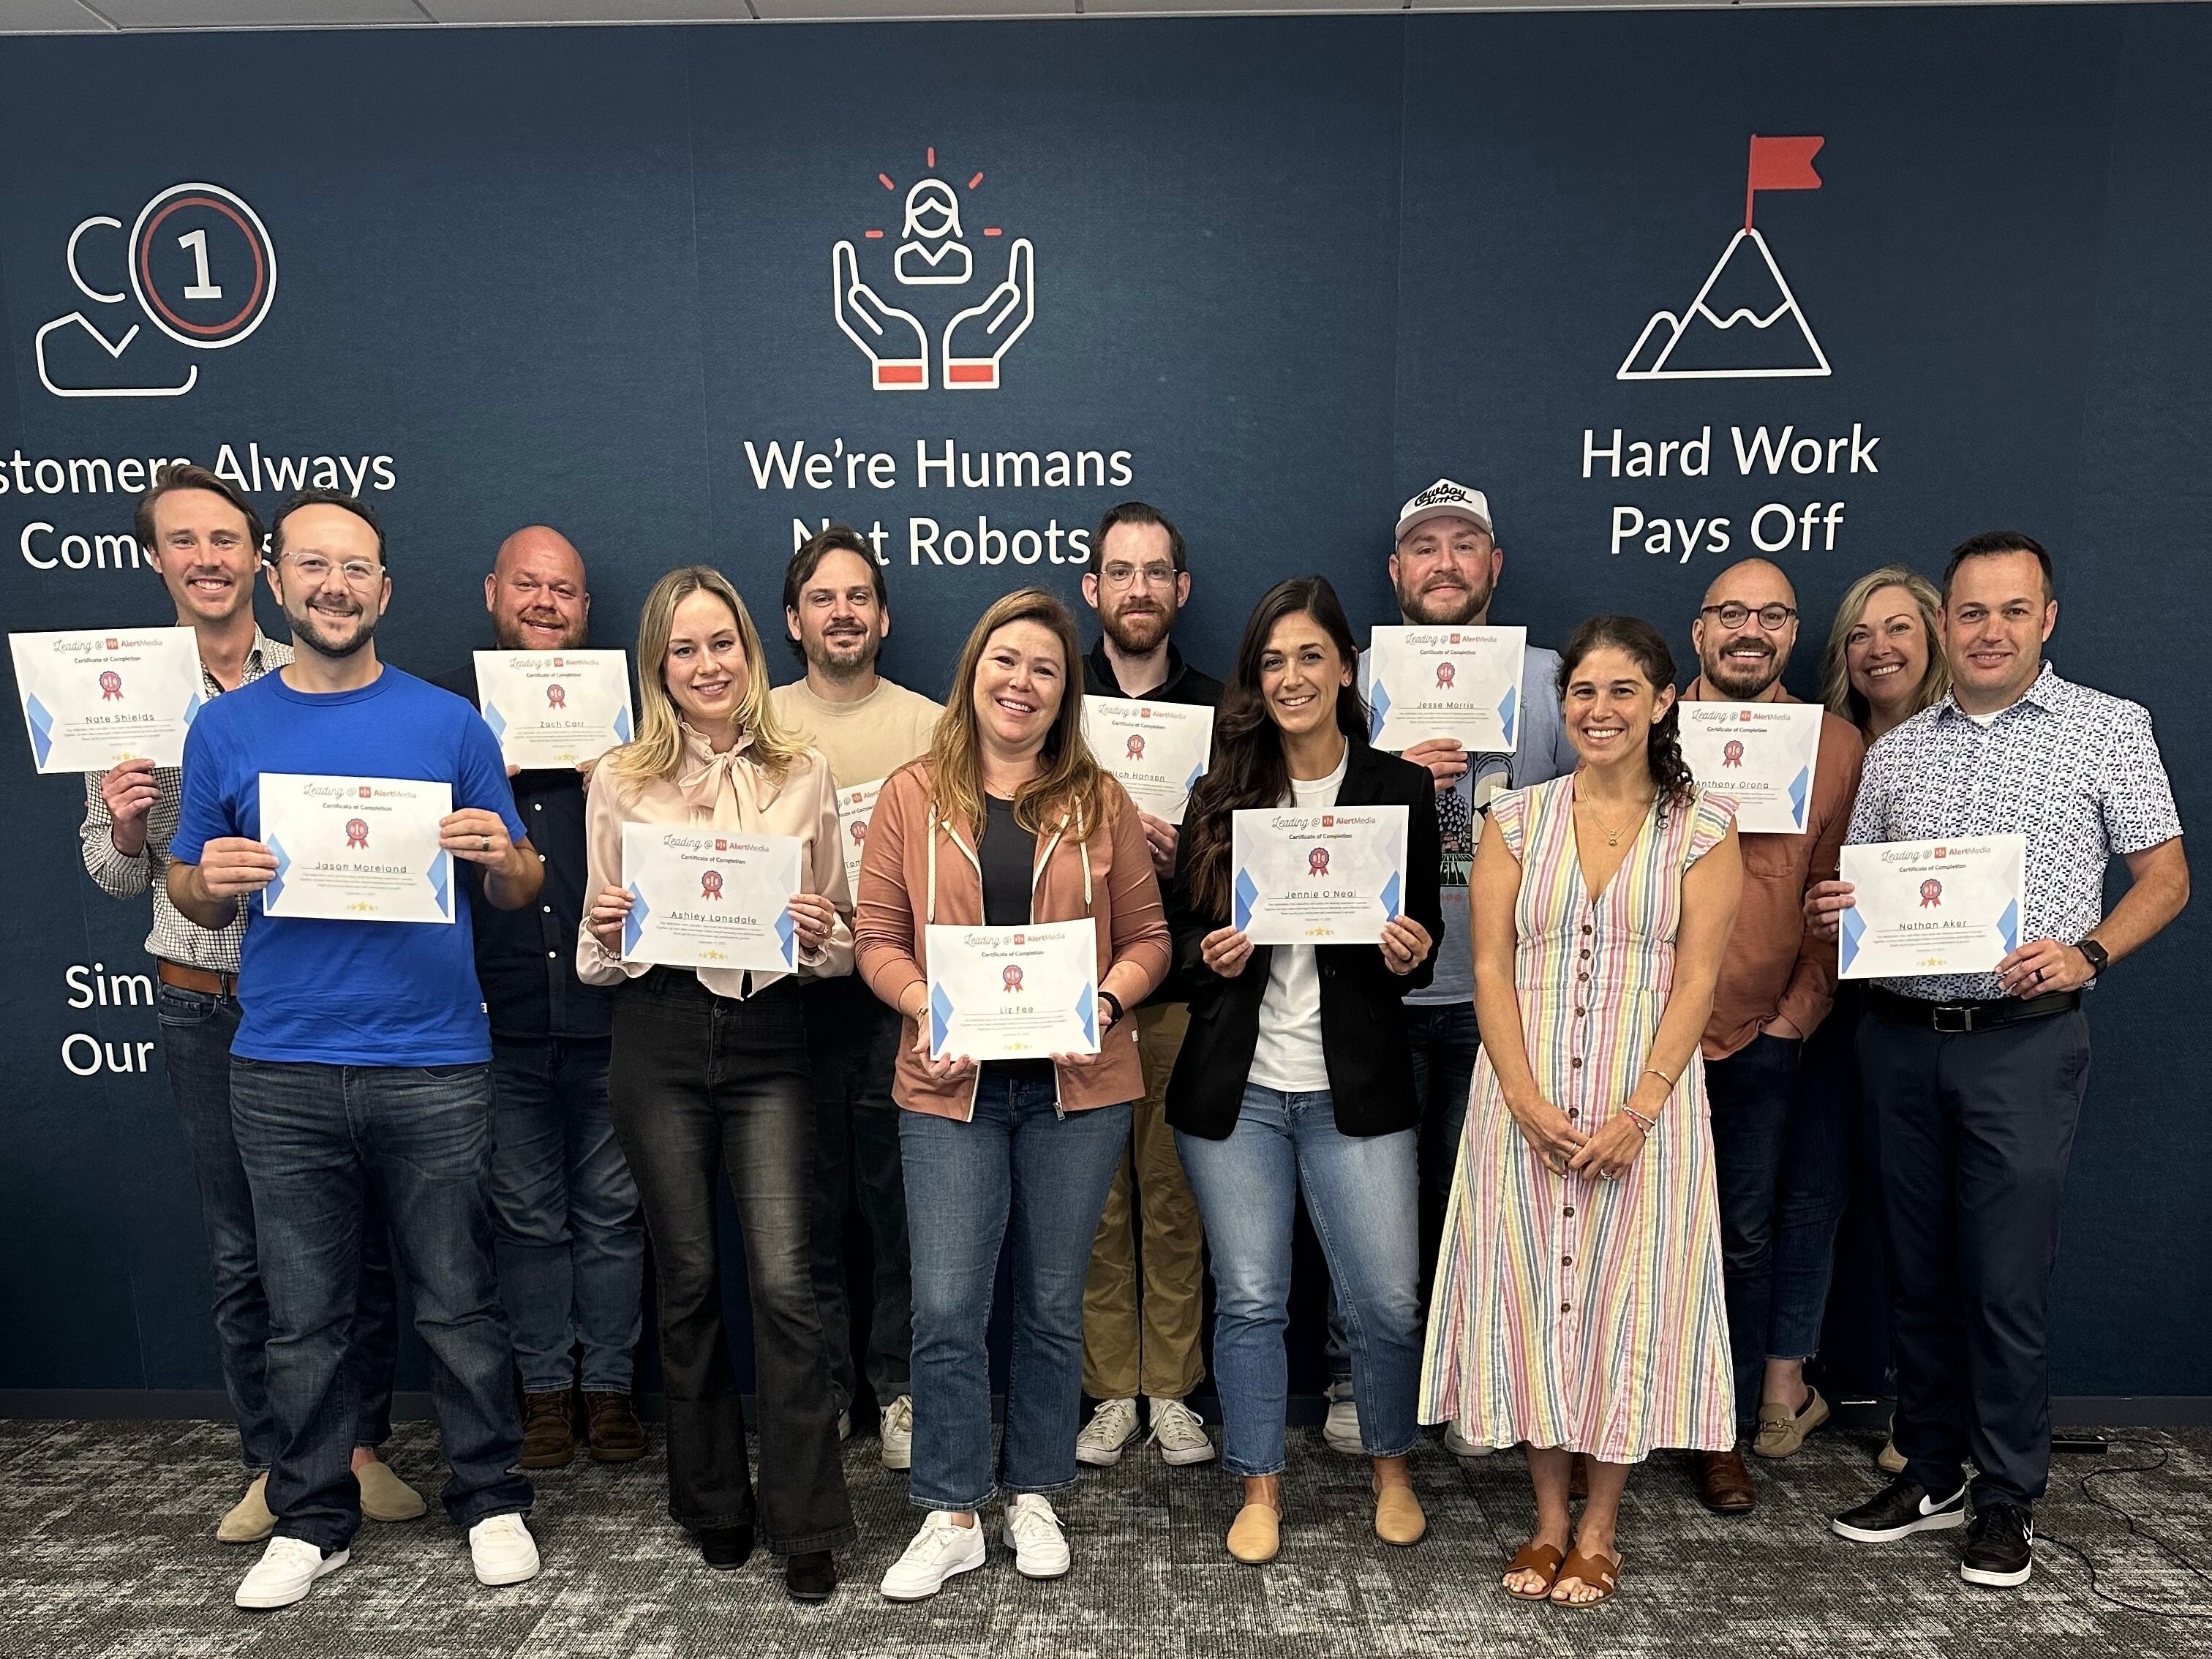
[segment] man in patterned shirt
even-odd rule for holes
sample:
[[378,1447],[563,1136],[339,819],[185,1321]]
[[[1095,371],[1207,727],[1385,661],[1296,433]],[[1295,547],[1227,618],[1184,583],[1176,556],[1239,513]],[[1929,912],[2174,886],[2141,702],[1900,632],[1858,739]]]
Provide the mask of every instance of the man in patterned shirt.
[[[152,928],[145,946],[157,962],[159,1029],[166,1068],[195,1170],[210,1261],[219,1358],[252,1483],[217,1526],[220,1541],[246,1545],[269,1537],[276,1521],[264,1500],[265,1477],[277,1443],[265,1377],[270,1310],[258,1270],[252,1202],[232,1128],[228,1050],[241,1016],[236,996],[244,915],[217,932],[201,928],[178,914],[165,888],[170,842],[178,824],[181,773],[140,759],[88,777],[81,848],[87,871],[105,893],[126,900],[152,890]],[[254,620],[253,590],[261,565],[262,526],[249,502],[229,482],[198,465],[167,468],[137,505],[135,536],[172,598],[177,625],[194,629],[209,699],[252,682],[291,661],[292,647],[264,636]],[[397,1346],[396,1301],[385,1228],[367,1228],[361,1289],[348,1363],[361,1413],[353,1461],[366,1516],[390,1522],[422,1515],[424,1500],[377,1458],[374,1449],[387,1437]]]
[[[2057,619],[2049,555],[2026,535],[1990,532],[1960,545],[1946,569],[1942,630],[1953,694],[1880,738],[1869,753],[1848,838],[1850,844],[2020,833],[2027,846],[2020,946],[1988,974],[1875,981],[1857,1042],[1865,1103],[1877,1126],[1899,1396],[1893,1437],[1906,1469],[1870,1502],[1836,1517],[1832,1529],[1853,1541],[1883,1541],[1967,1522],[1964,1462],[1978,1465],[1962,1577],[1997,1588],[2025,1583],[2032,1570],[2032,1504],[2046,1489],[2050,1454],[2046,1328],[2066,1168],[2086,1081],[2090,1048],[2081,993],[2106,969],[2153,939],[2186,904],[2190,878],[2170,784],[2143,708],[2061,679],[2040,655]],[[1820,882],[1807,892],[1808,926],[1831,939],[1852,898],[1849,883]],[[2108,915],[2102,909],[2105,875],[2115,854],[2127,864],[2131,886]]]

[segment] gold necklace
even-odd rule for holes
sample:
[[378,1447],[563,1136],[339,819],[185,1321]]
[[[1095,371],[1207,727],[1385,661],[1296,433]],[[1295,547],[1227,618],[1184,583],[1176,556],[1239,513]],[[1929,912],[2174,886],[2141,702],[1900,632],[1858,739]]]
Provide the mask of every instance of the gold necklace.
[[1620,837],[1633,824],[1638,823],[1650,811],[1651,800],[1646,799],[1631,817],[1616,828],[1608,827],[1598,815],[1593,803],[1579,799],[1577,803],[1578,808],[1586,808],[1599,829],[1605,835],[1607,848],[1618,847]]

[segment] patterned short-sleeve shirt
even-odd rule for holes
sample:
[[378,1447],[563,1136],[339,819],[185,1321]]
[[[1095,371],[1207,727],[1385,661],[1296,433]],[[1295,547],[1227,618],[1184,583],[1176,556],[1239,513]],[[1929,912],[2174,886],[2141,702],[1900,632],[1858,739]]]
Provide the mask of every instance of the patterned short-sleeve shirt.
[[[1869,750],[1847,839],[1852,844],[2014,833],[2025,836],[2027,854],[2021,939],[2075,943],[2102,920],[2105,879],[2112,857],[2142,851],[2180,836],[2181,823],[2148,714],[2141,705],[2065,681],[2047,663],[2021,700],[1983,724],[1948,697],[1885,734]],[[1987,1000],[2004,995],[1993,974],[1900,978],[1881,981],[1899,994],[1929,1000]]]

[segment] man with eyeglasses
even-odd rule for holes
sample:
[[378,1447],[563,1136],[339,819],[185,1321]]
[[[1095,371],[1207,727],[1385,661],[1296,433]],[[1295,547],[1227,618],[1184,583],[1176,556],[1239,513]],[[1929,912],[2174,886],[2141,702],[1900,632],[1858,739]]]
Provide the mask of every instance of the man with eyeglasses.
[[[1710,1098],[1738,1426],[1768,1456],[1784,1455],[1829,1418],[1828,1404],[1803,1381],[1804,1363],[1818,1350],[1835,1241],[1850,1184],[1849,1127],[1796,1088],[1802,1043],[1829,1011],[1837,979],[1835,950],[1807,933],[1802,907],[1811,884],[1834,878],[1863,759],[1863,741],[1850,722],[1823,713],[1805,830],[1796,834],[1743,834],[1744,889],[1701,1044]],[[1710,584],[1691,631],[1700,671],[1682,695],[1686,702],[1796,702],[1781,684],[1799,629],[1796,592],[1788,575],[1771,562],[1754,556],[1728,568]],[[1697,1453],[1700,1499],[1717,1514],[1749,1513],[1756,1494],[1741,1449]]]
[[[1091,1467],[1115,1465],[1139,1431],[1136,1395],[1146,1395],[1152,1437],[1170,1465],[1194,1464],[1212,1459],[1216,1451],[1200,1421],[1183,1402],[1201,1378],[1202,1226],[1164,1115],[1164,1093],[1188,1026],[1188,1004],[1156,995],[1135,1012],[1146,1095],[1133,1109],[1132,1136],[1103,1214],[1085,1289],[1084,1389],[1099,1405],[1078,1437],[1077,1458]],[[1165,515],[1147,503],[1130,501],[1109,509],[1097,527],[1081,591],[1101,620],[1101,638],[1085,660],[1085,690],[1093,696],[1218,707],[1224,686],[1185,662],[1170,635],[1192,586],[1182,535]],[[1157,874],[1164,881],[1174,871],[1178,828],[1147,812],[1140,816]]]
[[301,1601],[315,1580],[344,1565],[361,1518],[360,1490],[349,1465],[358,1410],[345,1367],[368,1207],[380,1199],[432,1368],[435,1416],[452,1475],[441,1495],[450,1519],[467,1531],[476,1576],[488,1586],[519,1583],[538,1571],[538,1554],[523,1519],[533,1491],[516,1472],[522,1435],[494,1265],[485,1180],[489,1146],[489,1029],[473,963],[468,884],[458,884],[451,924],[272,918],[256,900],[278,872],[278,855],[261,840],[260,779],[266,774],[333,775],[447,783],[455,808],[439,824],[441,847],[481,869],[483,897],[497,908],[519,909],[539,891],[543,869],[516,814],[497,743],[468,702],[379,661],[373,638],[392,597],[382,530],[365,502],[332,489],[295,495],[274,521],[270,581],[293,633],[292,662],[210,702],[192,724],[185,755],[183,799],[166,885],[176,910],[200,927],[220,931],[246,915],[238,994],[243,1014],[231,1050],[232,1120],[258,1222],[260,1275],[269,1299],[268,1389],[277,1440],[265,1488],[276,1535],[234,1598],[240,1607],[265,1610]]

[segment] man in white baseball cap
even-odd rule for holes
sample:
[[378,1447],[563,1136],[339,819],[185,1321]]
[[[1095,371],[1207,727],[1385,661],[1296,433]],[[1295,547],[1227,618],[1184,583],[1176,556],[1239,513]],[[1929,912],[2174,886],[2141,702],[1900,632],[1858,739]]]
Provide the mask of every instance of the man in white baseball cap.
[[[1521,697],[1524,721],[1515,754],[1471,754],[1453,738],[1427,739],[1406,750],[1403,758],[1428,767],[1435,778],[1442,847],[1441,881],[1446,929],[1430,988],[1407,996],[1407,1025],[1423,1104],[1419,1150],[1423,1294],[1432,1276],[1480,1036],[1473,1005],[1474,969],[1468,902],[1469,873],[1483,813],[1495,794],[1561,776],[1577,763],[1561,719],[1557,653],[1532,645],[1526,651]],[[1486,495],[1448,478],[1439,478],[1399,508],[1389,568],[1401,614],[1393,622],[1407,626],[1486,626],[1504,559]],[[1349,1372],[1349,1352],[1331,1296],[1329,1352],[1333,1376],[1323,1437],[1333,1449],[1357,1455],[1361,1446]],[[1460,1455],[1477,1455],[1450,1430],[1446,1443]],[[1360,690],[1367,694],[1367,659],[1363,653]]]

